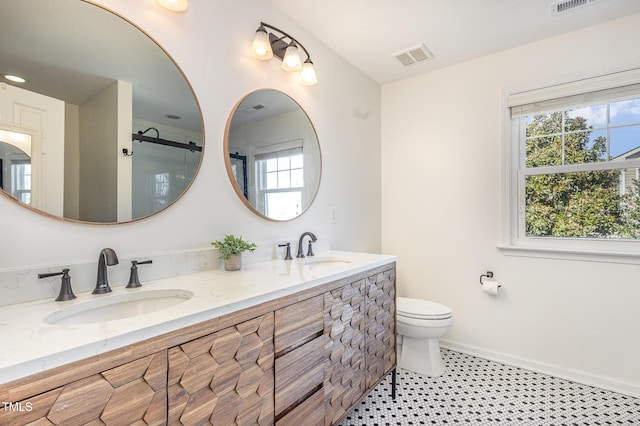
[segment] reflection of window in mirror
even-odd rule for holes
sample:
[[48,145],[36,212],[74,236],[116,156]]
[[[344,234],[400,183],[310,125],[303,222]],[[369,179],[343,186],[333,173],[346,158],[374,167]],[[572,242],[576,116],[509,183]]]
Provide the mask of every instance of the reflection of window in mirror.
[[31,200],[31,165],[30,160],[15,160],[11,162],[11,185],[10,192],[13,197],[26,204],[30,204]]
[[165,207],[168,203],[168,198],[170,191],[170,178],[169,173],[159,173],[155,175],[154,203],[154,207],[158,209]]
[[263,203],[263,211],[266,216],[278,220],[288,220],[301,214],[302,198],[302,192],[304,185],[304,161],[302,145],[298,147],[268,152],[255,156],[257,187],[257,201]]

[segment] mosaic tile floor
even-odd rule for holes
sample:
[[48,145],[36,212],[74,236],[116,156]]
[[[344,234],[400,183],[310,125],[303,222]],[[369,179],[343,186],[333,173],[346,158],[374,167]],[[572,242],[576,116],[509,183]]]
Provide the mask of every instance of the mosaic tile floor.
[[390,398],[391,380],[390,375],[358,406],[342,421],[341,426],[452,425],[464,424],[483,425],[571,426],[610,425],[640,426],[640,399],[509,366],[453,351],[441,349],[447,370],[440,378],[429,378],[398,368],[397,396],[395,402]]

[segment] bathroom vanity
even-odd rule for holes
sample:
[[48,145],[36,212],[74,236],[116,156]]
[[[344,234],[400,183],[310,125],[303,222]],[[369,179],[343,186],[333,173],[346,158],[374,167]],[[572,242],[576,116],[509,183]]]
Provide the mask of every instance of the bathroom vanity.
[[[395,256],[339,252],[328,252],[314,258],[270,261],[247,265],[240,272],[211,271],[143,283],[142,289],[114,289],[114,295],[84,296],[69,302],[38,301],[0,308],[3,320],[2,334],[15,333],[17,342],[10,339],[0,358],[0,401],[11,402],[10,409],[0,410],[0,425],[21,425],[36,421],[45,424],[150,424],[221,424],[334,425],[395,367]],[[65,325],[61,318],[81,311],[77,307],[98,297],[112,297],[124,294],[180,290],[185,301],[150,313],[107,321],[84,318],[92,323]]]

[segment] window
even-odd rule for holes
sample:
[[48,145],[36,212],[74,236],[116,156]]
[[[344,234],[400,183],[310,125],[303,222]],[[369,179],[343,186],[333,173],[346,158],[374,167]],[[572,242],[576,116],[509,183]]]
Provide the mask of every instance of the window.
[[26,204],[31,204],[31,165],[30,160],[13,160],[11,163],[11,195],[18,199],[20,201]]
[[296,217],[301,213],[302,199],[302,192],[304,185],[304,162],[302,146],[258,155],[255,157],[257,188],[257,202],[264,204],[262,210],[267,217],[279,220],[286,220]]
[[152,201],[153,203],[154,211],[161,209],[165,207],[169,204],[170,184],[170,175],[167,171],[162,173],[158,173],[154,175],[154,184],[153,197]]
[[640,241],[640,71],[611,75],[564,85],[511,95],[507,99],[511,123],[507,150],[510,159],[509,210],[509,231],[510,245],[542,248],[611,251],[630,251],[633,243],[637,252]]

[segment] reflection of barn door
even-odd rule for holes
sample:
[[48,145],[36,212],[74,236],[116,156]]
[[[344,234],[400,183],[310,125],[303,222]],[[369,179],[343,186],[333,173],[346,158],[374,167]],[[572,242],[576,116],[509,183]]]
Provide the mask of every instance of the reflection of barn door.
[[0,89],[0,116],[4,122],[10,121],[15,126],[34,136],[32,140],[32,156],[31,160],[32,168],[32,206],[51,214],[58,216],[63,216],[64,184],[64,102],[59,100],[8,85],[3,85]]

